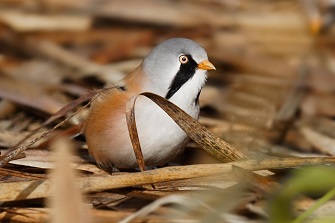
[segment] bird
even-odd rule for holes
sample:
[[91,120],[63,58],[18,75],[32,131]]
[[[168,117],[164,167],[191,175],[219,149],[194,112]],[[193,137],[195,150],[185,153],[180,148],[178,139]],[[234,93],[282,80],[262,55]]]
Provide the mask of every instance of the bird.
[[[195,119],[199,118],[199,105],[198,101],[200,93],[206,81],[208,70],[215,70],[214,66],[208,59],[207,53],[202,47],[192,40],[185,38],[176,37],[164,41],[152,49],[139,66],[112,87],[100,93],[91,104],[89,113],[84,125],[83,131],[90,155],[101,169],[111,172],[115,168],[120,169],[132,169],[138,167],[137,162],[128,131],[126,120],[126,104],[130,98],[143,92],[150,92],[163,97],[178,106]],[[187,135],[165,112],[149,99],[144,97],[139,97],[135,105],[135,116],[138,133],[145,164],[149,167],[154,167],[166,164],[181,154],[189,140]]]

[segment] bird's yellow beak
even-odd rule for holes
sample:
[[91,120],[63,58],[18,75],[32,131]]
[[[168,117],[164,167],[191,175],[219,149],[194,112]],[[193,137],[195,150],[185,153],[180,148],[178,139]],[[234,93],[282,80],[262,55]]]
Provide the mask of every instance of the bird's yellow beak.
[[202,62],[198,64],[197,68],[199,69],[206,70],[216,70],[215,66],[210,62],[207,60],[206,60],[202,61]]

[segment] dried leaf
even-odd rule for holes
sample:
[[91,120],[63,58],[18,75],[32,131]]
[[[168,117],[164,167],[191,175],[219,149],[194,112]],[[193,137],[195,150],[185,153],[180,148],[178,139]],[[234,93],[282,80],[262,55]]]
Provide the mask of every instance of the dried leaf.
[[16,105],[14,103],[7,100],[0,100],[0,119],[2,119],[12,114],[16,109]]
[[56,113],[62,106],[63,108],[63,103],[60,102],[49,96],[45,91],[40,85],[24,82],[17,80],[0,76],[0,97],[16,103],[25,105],[47,113],[47,114],[51,114]]
[[334,156],[335,154],[335,139],[328,136],[322,134],[322,133],[315,131],[315,130],[308,127],[304,127],[300,128],[300,131],[309,142],[318,150],[323,153],[329,154]]
[[218,137],[212,134],[210,131],[200,124],[185,112],[177,106],[165,99],[159,96],[148,92],[140,94],[141,95],[146,96],[158,105],[182,128],[192,140],[198,144],[207,152],[214,157],[224,162],[240,160],[246,158],[246,156],[236,149],[231,146],[227,143]]
[[70,166],[72,154],[70,154],[71,148],[70,142],[63,139],[59,139],[54,145],[55,169],[51,172],[50,177],[51,189],[50,187],[51,198],[49,199],[48,206],[51,207],[51,223],[62,223],[66,222],[81,223],[87,223],[91,222],[91,220],[87,213],[87,211],[83,204],[83,199],[80,191],[77,184],[75,170]]
[[85,30],[89,28],[91,24],[91,18],[87,16],[82,16],[76,15],[78,16],[68,15],[56,15],[30,14],[17,11],[5,10],[1,10],[0,15],[0,21],[4,23],[19,32],[23,32],[38,31],[42,30],[46,31],[65,30]]
[[136,95],[129,99],[127,103],[126,110],[126,114],[127,124],[128,130],[133,148],[137,162],[141,171],[145,171],[146,168],[144,159],[139,140],[135,117],[135,103],[138,96],[139,95]]

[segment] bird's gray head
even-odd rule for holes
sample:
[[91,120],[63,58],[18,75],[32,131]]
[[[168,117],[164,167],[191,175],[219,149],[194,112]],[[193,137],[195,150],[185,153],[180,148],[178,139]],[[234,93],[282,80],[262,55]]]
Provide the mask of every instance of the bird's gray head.
[[175,94],[183,89],[189,93],[186,94],[197,95],[201,89],[206,79],[206,70],[211,70],[216,68],[208,61],[208,57],[206,51],[200,46],[192,40],[184,38],[173,38],[163,42],[154,48],[144,60],[143,63],[143,69],[151,86],[148,86],[153,92],[161,95],[168,99],[172,98]]

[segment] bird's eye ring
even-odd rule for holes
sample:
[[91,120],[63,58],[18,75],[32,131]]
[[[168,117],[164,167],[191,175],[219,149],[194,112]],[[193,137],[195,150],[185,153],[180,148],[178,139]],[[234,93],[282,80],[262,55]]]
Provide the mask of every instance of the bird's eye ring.
[[179,58],[180,63],[185,64],[187,63],[189,59],[188,58],[186,55],[181,55]]

